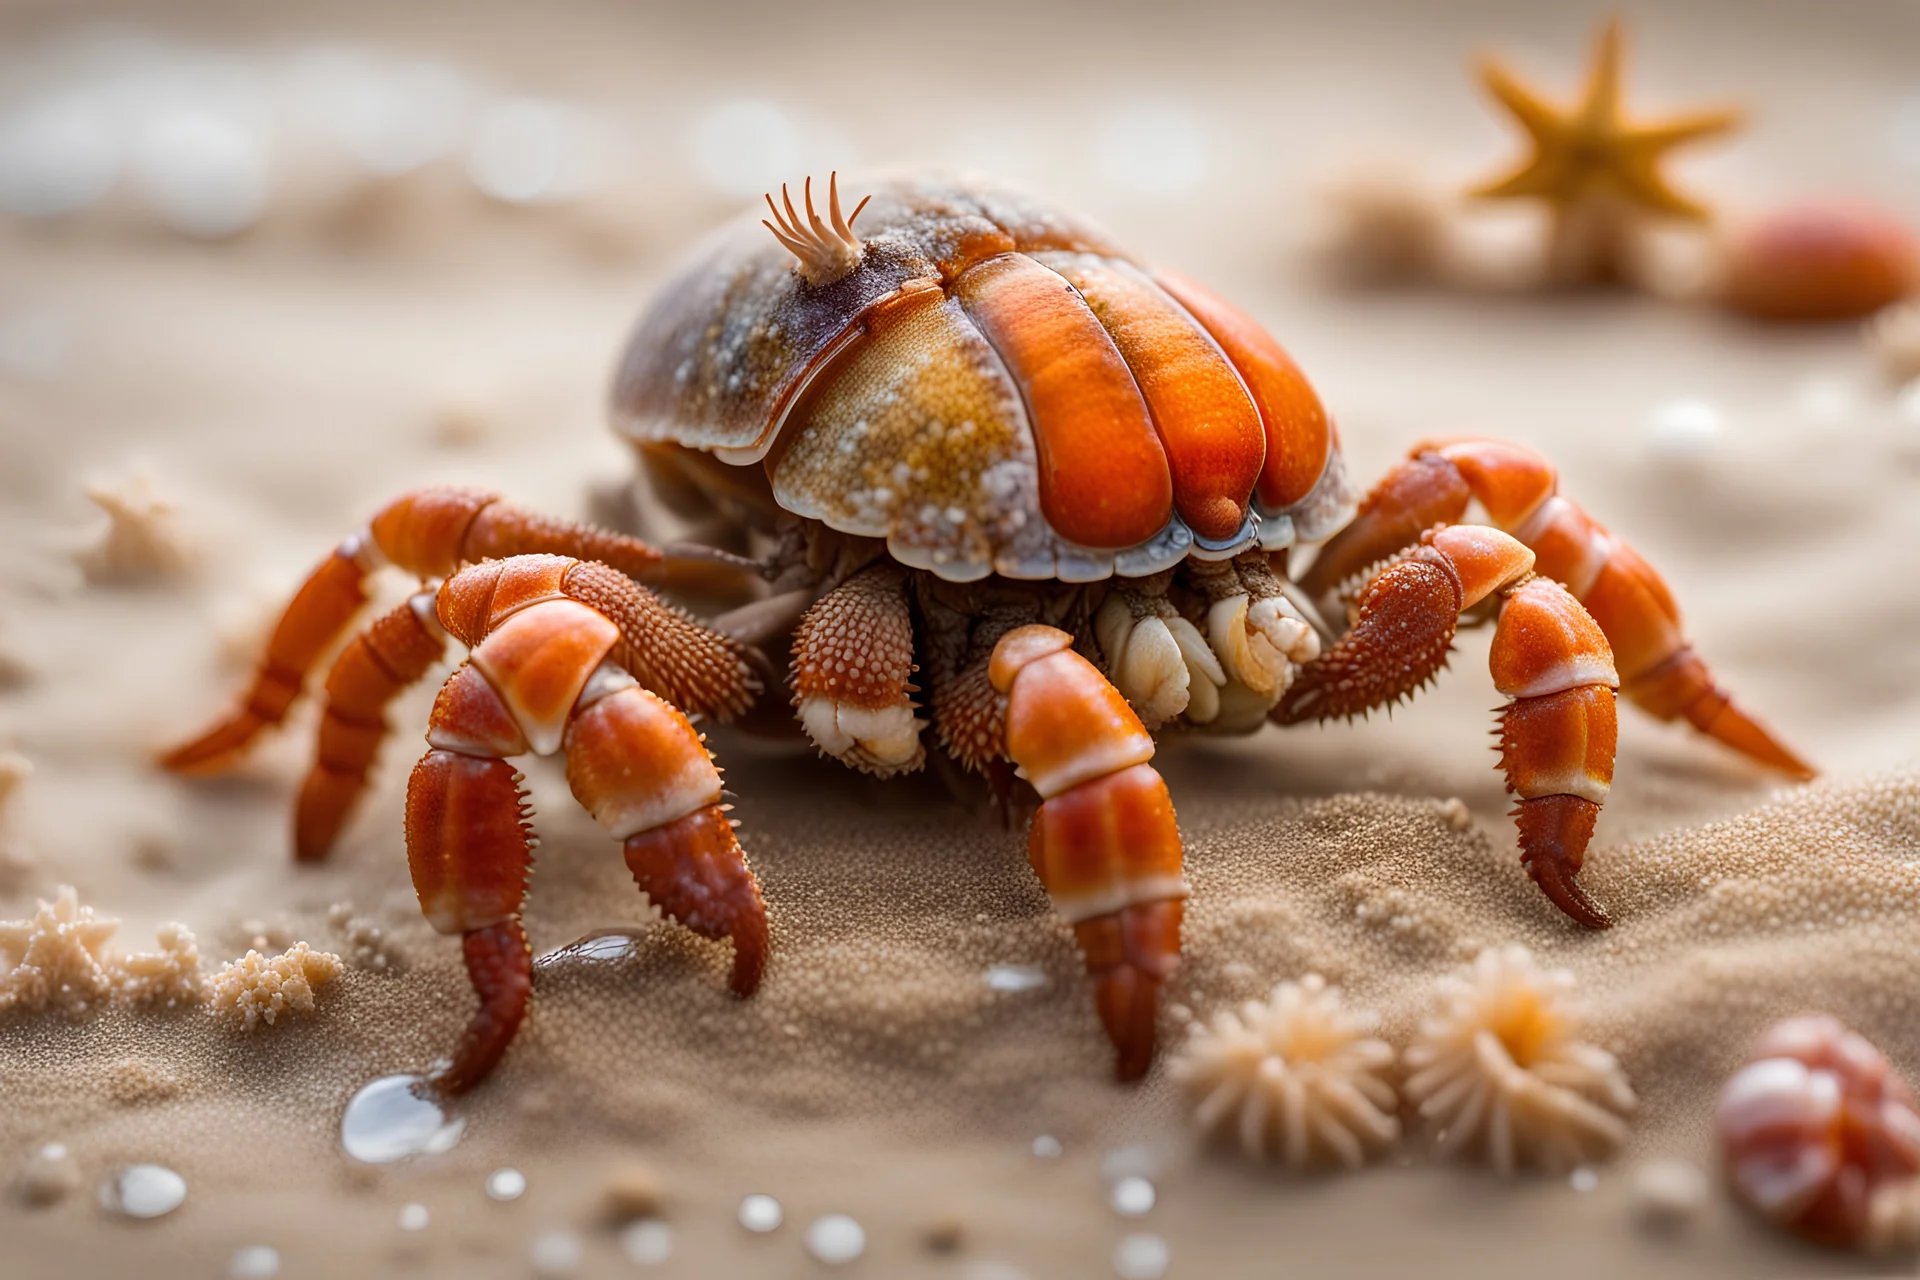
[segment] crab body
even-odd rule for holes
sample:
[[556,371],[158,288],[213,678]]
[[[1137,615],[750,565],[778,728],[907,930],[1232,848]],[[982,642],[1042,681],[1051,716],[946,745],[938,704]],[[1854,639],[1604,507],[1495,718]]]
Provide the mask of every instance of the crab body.
[[[319,749],[296,809],[296,853],[324,857],[365,784],[391,700],[458,640],[471,654],[443,688],[407,798],[407,841],[416,890],[434,927],[460,936],[480,1007],[439,1084],[456,1093],[482,1080],[514,1037],[533,985],[520,915],[533,843],[509,756],[563,752],[574,794],[622,845],[638,885],[674,920],[734,946],[733,990],[752,994],[768,950],[767,910],[720,796],[717,770],[687,715],[756,719],[785,700],[821,752],[881,777],[921,768],[931,748],[1039,800],[1027,839],[1030,864],[1080,945],[1124,1080],[1152,1065],[1158,992],[1178,963],[1185,884],[1171,793],[1151,763],[1162,726],[1232,731],[1363,714],[1414,694],[1443,668],[1462,613],[1494,620],[1490,673],[1503,696],[1498,742],[1525,868],[1555,906],[1589,928],[1610,922],[1576,880],[1613,772],[1616,689],[1661,719],[1681,718],[1760,763],[1803,778],[1812,771],[1734,704],[1684,638],[1672,593],[1649,565],[1559,492],[1555,469],[1527,449],[1484,439],[1420,444],[1355,506],[1328,413],[1288,355],[1254,320],[1188,279],[1145,267],[1081,220],[1004,188],[928,179],[887,182],[847,218],[832,185],[828,216],[767,200],[774,221],[723,229],[664,290],[637,326],[616,377],[613,409],[660,501],[728,550],[664,548],[519,509],[492,493],[431,487],[402,496],[322,562],[290,604],[238,709],[164,760],[182,773],[222,769],[289,711],[309,670],[365,603],[364,577],[387,564],[421,579],[422,590],[342,649],[327,680]],[[724,609],[699,620],[648,588]]]

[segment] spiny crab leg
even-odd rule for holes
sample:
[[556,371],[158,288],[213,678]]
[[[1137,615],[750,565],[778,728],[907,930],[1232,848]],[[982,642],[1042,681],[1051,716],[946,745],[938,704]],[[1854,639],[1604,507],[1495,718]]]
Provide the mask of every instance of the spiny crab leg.
[[[469,562],[528,552],[554,551],[604,562],[636,578],[659,582],[674,566],[664,554],[639,540],[544,516],[502,500],[495,492],[436,485],[409,492],[382,509],[363,531],[346,539],[304,582],[279,620],[239,707],[199,736],[166,752],[159,762],[170,771],[193,774],[214,774],[233,766],[260,732],[281,722],[300,695],[307,673],[344,631],[368,599],[364,580],[378,568],[390,564],[425,581],[443,578]],[[691,565],[696,576],[719,572],[717,565]]]
[[1150,764],[1153,742],[1119,693],[1091,663],[1072,650],[1072,636],[1051,626],[1029,625],[1006,633],[994,647],[988,674],[994,688],[1006,696],[1005,751],[1043,799],[1029,830],[1029,859],[1060,914],[1071,924],[1097,988],[1095,1003],[1117,1053],[1116,1074],[1123,1082],[1141,1078],[1153,1063],[1157,992],[1178,965],[1183,904],[1188,891],[1182,875],[1182,847],[1167,786]]
[[565,751],[572,793],[623,846],[634,879],[666,914],[704,936],[734,940],[733,991],[744,997],[758,988],[769,941],[764,904],[722,800],[720,776],[697,731],[680,710],[642,687],[614,657],[623,637],[592,566],[560,556],[522,556],[465,569],[442,585],[435,604],[441,625],[473,652],[442,688],[430,720],[429,749],[416,767],[408,788],[406,828],[409,864],[424,915],[438,932],[461,935],[469,974],[480,1003],[450,1061],[432,1080],[446,1094],[465,1093],[494,1069],[528,1010],[533,969],[520,916],[533,847],[524,794],[507,756]]
[[1273,714],[1282,723],[1349,716],[1390,705],[1426,684],[1444,666],[1460,613],[1493,594],[1502,602],[1489,661],[1496,688],[1512,700],[1501,714],[1501,757],[1510,790],[1519,796],[1516,816],[1523,864],[1547,897],[1569,917],[1592,929],[1610,926],[1610,917],[1576,882],[1596,820],[1611,785],[1616,743],[1615,672],[1611,650],[1595,620],[1565,588],[1533,573],[1534,554],[1508,534],[1480,526],[1452,526],[1428,531],[1414,550],[1377,573],[1360,593],[1355,624],[1323,658],[1308,665]]
[[1557,472],[1545,459],[1519,446],[1499,441],[1467,439],[1422,443],[1366,496],[1355,519],[1323,547],[1301,583],[1319,598],[1413,543],[1432,524],[1457,522],[1476,499],[1492,523],[1535,551],[1537,572],[1562,584],[1586,607],[1608,639],[1618,664],[1623,694],[1661,720],[1687,719],[1695,728],[1765,766],[1802,780],[1816,776],[1813,768],[1735,704],[1685,638],[1679,608],[1667,584],[1647,562],[1557,491]]

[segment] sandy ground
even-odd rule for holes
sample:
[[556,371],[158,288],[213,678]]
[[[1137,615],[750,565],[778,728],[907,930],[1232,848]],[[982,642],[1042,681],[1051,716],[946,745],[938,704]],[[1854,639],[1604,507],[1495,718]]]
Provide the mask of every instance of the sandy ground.
[[[1304,255],[1318,178],[1388,143],[1460,182],[1501,163],[1511,145],[1462,72],[1470,52],[1494,43],[1558,86],[1572,79],[1595,15],[1579,9],[1408,6],[1328,10],[1030,11],[666,14],[343,8],[307,18],[206,5],[140,12],[149,31],[230,52],[346,37],[460,60],[504,85],[596,103],[636,166],[596,200],[544,210],[486,203],[448,166],[371,189],[292,177],[259,227],[215,245],[175,237],[127,199],[52,226],[0,221],[0,322],[56,335],[55,356],[0,369],[0,658],[0,741],[36,766],[0,819],[0,919],[23,916],[62,882],[124,925],[115,947],[141,949],[162,920],[190,923],[211,963],[242,953],[256,934],[346,952],[334,903],[381,927],[391,967],[349,969],[309,1020],[238,1036],[189,1014],[0,1021],[0,1179],[45,1141],[66,1142],[86,1174],[83,1191],[46,1210],[0,1200],[5,1275],[220,1275],[241,1246],[273,1245],[284,1275],[524,1275],[542,1230],[578,1231],[589,1275],[628,1270],[597,1210],[608,1169],[641,1159],[663,1179],[676,1249],[660,1275],[813,1274],[799,1236],[819,1213],[852,1213],[869,1236],[857,1274],[1107,1276],[1121,1236],[1152,1231],[1171,1247],[1171,1275],[1236,1274],[1836,1274],[1861,1265],[1784,1243],[1718,1199],[1677,1239],[1632,1225],[1632,1170],[1650,1157],[1711,1161],[1710,1100],[1754,1033],[1782,1013],[1828,1008],[1920,1072],[1907,980],[1920,956],[1920,777],[1916,765],[1920,438],[1851,329],[1784,334],[1647,298],[1472,298],[1330,289]],[[1441,687],[1388,720],[1165,750],[1195,886],[1178,1001],[1203,1012],[1318,968],[1405,1038],[1442,974],[1488,944],[1520,940],[1579,976],[1597,1040],[1618,1052],[1643,1101],[1629,1148],[1592,1191],[1428,1165],[1415,1145],[1360,1177],[1284,1180],[1195,1145],[1169,1083],[1116,1088],[1070,941],[1025,867],[1023,841],[928,778],[882,787],[801,755],[716,735],[774,921],[777,958],[754,1002],[726,997],[724,951],[657,924],[555,768],[530,770],[545,837],[527,921],[540,951],[611,924],[643,931],[631,959],[543,969],[534,1016],[448,1154],[374,1171],[340,1154],[339,1114],[359,1084],[431,1061],[469,1008],[455,949],[418,919],[397,834],[410,727],[333,860],[294,870],[284,832],[312,721],[304,715],[230,782],[185,785],[149,767],[150,751],[219,708],[243,675],[247,637],[317,556],[388,497],[423,481],[481,482],[571,514],[628,467],[601,420],[607,372],[627,325],[678,249],[730,206],[689,165],[686,139],[712,104],[748,93],[786,104],[804,125],[804,164],[987,162],[1086,209],[1146,254],[1221,286],[1288,342],[1340,417],[1356,475],[1369,478],[1419,435],[1473,429],[1534,444],[1562,464],[1568,490],[1662,569],[1680,592],[1696,641],[1727,682],[1830,776],[1792,792],[1684,732],[1623,715],[1619,772],[1588,877],[1623,922],[1610,936],[1584,936],[1554,917],[1519,872],[1490,755],[1484,635],[1469,635]],[[1645,16],[1630,81],[1658,104],[1746,97],[1757,109],[1749,137],[1683,170],[1733,205],[1837,189],[1915,205],[1920,178],[1897,148],[1915,18],[1897,6],[1681,6]],[[200,557],[187,580],[136,589],[87,585],[72,555],[99,533],[83,485],[139,472],[176,501]],[[1168,161],[1113,148],[1101,122],[1131,109],[1202,125],[1206,164],[1172,191],[1140,178]],[[188,1178],[185,1207],[152,1225],[104,1219],[91,1189],[112,1167],[160,1160]],[[72,9],[13,4],[0,19],[15,79],[52,63]],[[1137,1222],[1106,1206],[1102,1158],[1145,1147],[1161,1200]],[[1677,399],[1713,404],[1724,427],[1701,451],[1680,451],[1651,424]],[[787,1225],[757,1238],[733,1222],[745,1193],[779,1197]],[[983,980],[989,964],[1038,965],[1043,988],[995,994]],[[526,1173],[526,1196],[494,1204],[481,1185],[501,1165]],[[957,1256],[928,1249],[929,1228],[961,1223]],[[428,1206],[426,1232],[398,1229],[407,1202]],[[1443,820],[1451,796],[1473,815],[1465,833]],[[1029,1154],[1038,1134],[1059,1138],[1057,1161]],[[424,692],[396,720],[422,724]]]

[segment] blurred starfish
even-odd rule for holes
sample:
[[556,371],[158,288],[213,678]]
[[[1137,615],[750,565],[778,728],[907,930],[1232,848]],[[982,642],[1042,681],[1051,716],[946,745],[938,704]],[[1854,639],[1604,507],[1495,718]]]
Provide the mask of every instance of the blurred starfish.
[[1622,229],[1636,212],[1705,221],[1710,210],[1671,187],[1658,167],[1668,151],[1684,143],[1726,132],[1738,124],[1739,112],[1725,109],[1679,115],[1661,122],[1629,124],[1621,105],[1621,28],[1616,18],[1603,28],[1581,102],[1566,110],[1554,107],[1489,57],[1479,67],[1482,82],[1530,135],[1534,153],[1509,176],[1470,190],[1471,195],[1488,198],[1537,198],[1546,201],[1553,215],[1553,261],[1560,278],[1613,274]]

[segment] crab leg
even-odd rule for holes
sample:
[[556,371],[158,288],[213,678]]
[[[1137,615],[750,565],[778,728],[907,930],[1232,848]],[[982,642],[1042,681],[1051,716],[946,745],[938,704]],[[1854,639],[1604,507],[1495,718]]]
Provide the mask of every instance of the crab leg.
[[392,700],[424,675],[444,655],[446,635],[433,614],[435,590],[421,591],[369,625],[339,654],[328,675],[325,688],[325,706],[317,739],[315,759],[303,783],[295,811],[295,855],[302,861],[319,860],[330,850],[362,790],[380,744],[389,732],[383,713]]
[[1117,1051],[1116,1074],[1120,1080],[1139,1080],[1152,1065],[1158,990],[1178,964],[1183,903],[1188,891],[1181,872],[1182,848],[1166,784],[1148,762],[1154,753],[1153,742],[1122,696],[1091,663],[1072,650],[1072,637],[1056,628],[1034,624],[1007,632],[994,647],[988,674],[993,688],[1006,697],[1005,751],[1043,799],[1029,833],[1029,859],[1062,916],[1071,924],[1096,986],[1097,1010]]
[[1355,624],[1324,657],[1308,665],[1273,714],[1281,722],[1351,716],[1394,703],[1425,685],[1445,664],[1459,614],[1493,594],[1502,602],[1489,662],[1496,688],[1512,700],[1501,714],[1501,766],[1519,802],[1515,811],[1523,863],[1547,897],[1569,917],[1591,928],[1607,927],[1611,918],[1576,882],[1588,842],[1611,783],[1616,742],[1615,689],[1618,683],[1610,648],[1595,620],[1565,588],[1533,573],[1534,553],[1506,533],[1479,526],[1453,526],[1428,531],[1414,550],[1377,573],[1360,593]]
[[897,565],[885,562],[858,573],[824,596],[805,614],[793,636],[792,686],[795,706],[807,735],[823,753],[882,778],[920,768],[926,757],[919,737],[927,722],[915,715],[913,626],[905,593],[907,574]]
[[506,502],[492,492],[441,486],[413,490],[383,508],[362,531],[348,538],[309,576],[282,614],[238,708],[194,739],[166,752],[159,762],[168,769],[191,774],[217,774],[236,762],[260,732],[281,722],[301,693],[308,671],[337,640],[366,602],[365,578],[388,563],[425,581],[445,577],[467,563],[525,553],[552,552],[603,562],[632,577],[671,585],[717,571],[717,566],[693,556],[671,556],[634,539],[542,515]]
[[1570,500],[1558,495],[1556,470],[1537,454],[1515,445],[1485,439],[1424,443],[1380,480],[1350,524],[1324,546],[1301,583],[1319,597],[1413,543],[1430,525],[1457,522],[1476,498],[1493,524],[1535,550],[1537,572],[1566,586],[1600,625],[1616,655],[1623,693],[1662,721],[1684,717],[1697,729],[1762,764],[1803,780],[1816,772],[1736,704],[1685,639],[1679,609],[1666,583],[1631,547],[1613,537]]
[[440,624],[473,652],[442,688],[429,723],[429,750],[416,767],[408,791],[406,831],[410,867],[423,912],[436,931],[462,935],[469,975],[481,1003],[449,1064],[434,1077],[437,1087],[456,1095],[479,1083],[503,1055],[524,1017],[531,988],[531,960],[520,919],[530,861],[531,837],[518,775],[504,758],[566,750],[573,792],[605,828],[623,840],[634,876],[670,915],[708,937],[731,936],[737,943],[732,987],[743,996],[755,989],[767,950],[764,905],[720,803],[719,774],[688,720],[611,658],[622,645],[622,629],[604,610],[583,600],[575,578],[586,565],[565,557],[535,555],[488,563],[462,571],[443,584],[435,601]]

